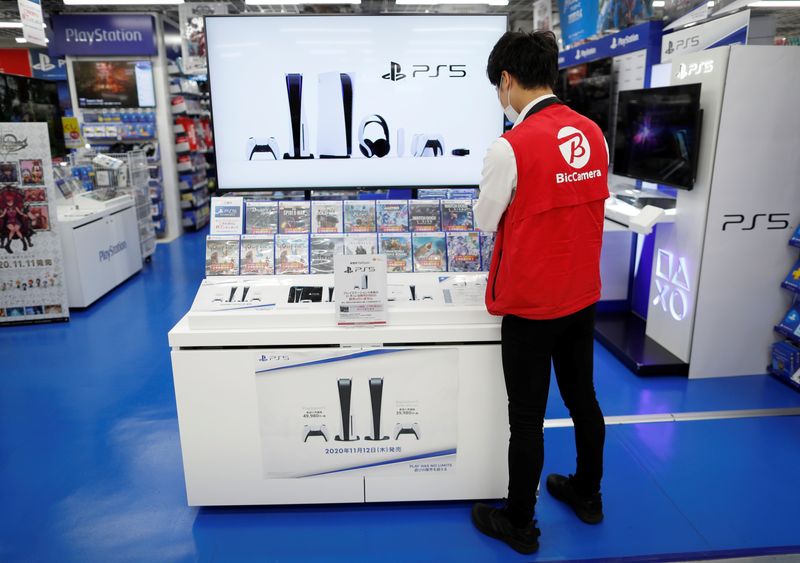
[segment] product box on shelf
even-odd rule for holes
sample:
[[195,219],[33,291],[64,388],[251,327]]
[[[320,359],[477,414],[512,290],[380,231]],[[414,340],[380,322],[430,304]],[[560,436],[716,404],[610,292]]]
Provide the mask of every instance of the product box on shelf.
[[278,202],[256,202],[248,201],[245,205],[245,230],[246,234],[274,234],[278,233]]
[[344,254],[344,235],[340,234],[330,234],[319,233],[310,235],[310,274],[332,274],[334,271],[334,262],[335,256]]
[[311,227],[312,233],[343,233],[343,201],[314,201],[311,208],[312,212]]
[[784,280],[781,286],[792,291],[800,293],[800,259],[794,265]]
[[776,327],[777,332],[797,340],[800,341],[800,302],[795,302],[778,325]]
[[275,236],[275,273],[279,275],[294,274],[307,274],[309,271],[309,236],[305,234],[280,234]]
[[405,200],[385,200],[376,202],[377,230],[382,233],[405,233],[409,231],[409,203]]
[[310,202],[304,201],[281,201],[279,204],[279,232],[283,234],[310,234],[311,214]]
[[345,234],[345,254],[349,255],[368,254],[374,254],[378,253],[377,239],[377,235],[374,233],[358,234]]
[[344,201],[344,224],[346,233],[359,233],[376,232],[375,201],[348,201]]
[[410,230],[415,233],[420,232],[434,232],[441,231],[441,223],[440,202],[437,200],[411,200],[409,203],[409,216]]
[[441,204],[442,226],[445,231],[470,231],[474,229],[474,225],[471,198],[464,200],[443,200]]
[[442,272],[446,271],[447,262],[446,253],[446,240],[445,233],[441,232],[434,232],[430,233],[414,233],[412,239],[414,270],[416,272]]
[[480,237],[478,232],[453,232],[447,234],[447,271],[452,272],[476,272],[481,270]]
[[488,271],[490,267],[495,244],[496,232],[480,232],[480,244],[482,265],[482,269]]
[[800,384],[800,348],[789,342],[783,341],[774,344],[772,350],[772,359],[771,368],[774,373],[791,379],[796,383]]
[[206,242],[206,276],[233,275],[239,275],[240,269],[240,237],[231,235],[208,235]]
[[254,235],[245,235],[241,236],[240,267],[242,275],[273,275],[275,272],[275,253],[274,236]]
[[398,272],[412,272],[413,268],[411,233],[379,233],[380,249],[380,253],[385,255],[387,259],[387,269],[389,273]]
[[790,239],[789,244],[792,246],[796,247],[800,247],[800,226],[797,227],[797,228]]

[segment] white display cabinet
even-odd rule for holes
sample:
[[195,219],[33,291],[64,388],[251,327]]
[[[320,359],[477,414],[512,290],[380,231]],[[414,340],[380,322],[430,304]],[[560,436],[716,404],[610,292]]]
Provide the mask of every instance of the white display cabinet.
[[64,254],[65,274],[70,308],[87,307],[127,279],[141,270],[142,264],[138,219],[133,198],[126,194],[103,201],[93,199],[94,191],[74,197],[72,205],[59,205],[58,210],[58,230]]

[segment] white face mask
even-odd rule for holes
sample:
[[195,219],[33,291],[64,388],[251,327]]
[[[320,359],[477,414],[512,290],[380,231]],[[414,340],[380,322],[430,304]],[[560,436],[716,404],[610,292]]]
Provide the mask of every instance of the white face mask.
[[509,84],[507,103],[504,108],[504,113],[507,118],[510,122],[515,123],[519,116],[519,114],[513,107],[510,102],[510,86]]

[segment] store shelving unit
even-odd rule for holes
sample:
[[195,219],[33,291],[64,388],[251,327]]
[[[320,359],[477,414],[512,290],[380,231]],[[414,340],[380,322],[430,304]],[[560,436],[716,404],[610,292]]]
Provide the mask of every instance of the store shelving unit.
[[[788,386],[800,392],[800,369],[790,376],[774,368],[772,362],[768,368],[768,372],[774,377]],[[774,330],[785,339],[797,348],[800,348],[800,337],[796,331],[792,332],[781,323],[775,326]],[[792,292],[792,301],[791,310],[797,311],[800,300],[800,295],[796,285],[791,285],[785,282],[781,285],[785,289]],[[799,246],[796,239],[800,226],[790,244],[793,246]],[[797,269],[789,275],[795,274],[800,277],[800,269]],[[794,264],[800,264],[800,260]]]
[[210,113],[207,108],[208,96],[204,91],[205,78],[181,74],[176,64],[170,68],[170,91],[174,124],[173,126],[183,227],[187,230],[197,230],[206,226],[209,221],[210,188],[214,181],[208,174],[210,167],[208,157],[213,155],[213,142],[211,138]]

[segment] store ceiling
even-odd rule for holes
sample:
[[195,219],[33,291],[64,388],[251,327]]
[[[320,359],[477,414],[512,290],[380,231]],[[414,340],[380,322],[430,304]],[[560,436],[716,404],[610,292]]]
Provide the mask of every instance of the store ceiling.
[[[467,6],[462,5],[456,6],[397,6],[393,0],[363,0],[361,5],[354,6],[344,5],[268,6],[250,6],[245,4],[244,0],[233,0],[229,3],[232,13],[304,14],[357,13],[375,14],[387,13],[509,13],[511,29],[529,29],[532,23],[532,0],[510,0],[509,7]],[[45,14],[51,14],[59,12],[77,12],[146,11],[164,13],[177,22],[177,6],[96,6],[65,6],[61,0],[41,0]],[[796,37],[800,36],[800,9],[781,9],[779,10],[759,10],[759,13],[772,13],[776,16],[778,36]],[[16,0],[0,0],[0,21],[20,20]],[[0,29],[0,41],[6,43],[21,35],[21,29]],[[553,0],[553,5],[557,7],[557,1]]]

